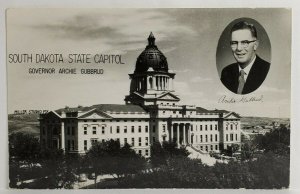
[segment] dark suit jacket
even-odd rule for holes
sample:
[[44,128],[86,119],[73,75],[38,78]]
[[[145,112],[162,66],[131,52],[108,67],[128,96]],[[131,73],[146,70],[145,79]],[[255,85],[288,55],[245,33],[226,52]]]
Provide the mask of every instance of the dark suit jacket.
[[[260,57],[256,56],[256,59],[251,68],[242,92],[242,94],[246,94],[250,93],[254,91],[262,84],[266,77],[270,67],[270,63],[267,62],[260,58]],[[238,63],[235,63],[225,67],[222,71],[221,78],[222,83],[231,91],[235,93],[237,93],[237,91],[239,83],[238,81],[239,77],[239,70]]]

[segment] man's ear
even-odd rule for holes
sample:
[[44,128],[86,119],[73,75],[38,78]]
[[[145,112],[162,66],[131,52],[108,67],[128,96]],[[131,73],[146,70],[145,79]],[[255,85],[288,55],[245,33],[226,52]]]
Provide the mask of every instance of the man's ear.
[[254,43],[254,50],[256,51],[259,45],[259,40],[256,40]]

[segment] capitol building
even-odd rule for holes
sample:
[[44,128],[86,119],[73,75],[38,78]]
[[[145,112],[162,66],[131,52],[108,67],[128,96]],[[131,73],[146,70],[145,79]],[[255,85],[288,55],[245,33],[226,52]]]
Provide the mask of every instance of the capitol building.
[[125,96],[125,104],[99,104],[87,107],[77,107],[73,108],[67,107],[46,113],[40,115],[40,139],[42,147],[57,148],[63,149],[68,153],[77,153],[84,154],[96,141],[104,141],[112,139],[120,141],[121,146],[127,143],[138,153],[146,157],[150,157],[150,146],[155,142],[171,141],[175,142],[180,146],[189,146],[200,153],[217,152],[233,144],[241,144],[240,116],[238,114],[224,110],[208,110],[197,106],[180,104],[180,99],[174,90],[174,85],[175,73],[169,69],[167,59],[155,44],[155,38],[151,32],[148,38],[148,44],[143,52],[138,56],[134,72],[129,74],[130,80],[130,88],[129,95]]

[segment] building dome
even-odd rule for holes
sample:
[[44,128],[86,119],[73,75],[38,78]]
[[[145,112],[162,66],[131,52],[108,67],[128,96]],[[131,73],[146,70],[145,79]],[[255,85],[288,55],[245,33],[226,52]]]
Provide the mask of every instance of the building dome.
[[163,54],[157,47],[155,44],[155,38],[151,31],[151,33],[148,38],[148,44],[144,51],[141,53],[137,59],[136,65],[135,72],[146,72],[150,67],[155,71],[164,72],[168,72],[168,65],[166,57]]

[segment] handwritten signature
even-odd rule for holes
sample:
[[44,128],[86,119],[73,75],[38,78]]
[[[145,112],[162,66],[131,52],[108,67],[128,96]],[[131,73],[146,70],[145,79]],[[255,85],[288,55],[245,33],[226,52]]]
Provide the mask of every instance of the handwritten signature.
[[230,104],[237,103],[244,103],[259,102],[263,102],[263,95],[259,96],[252,96],[250,97],[242,96],[238,98],[233,97],[229,97],[225,95],[223,95],[219,98],[218,103],[232,103]]

